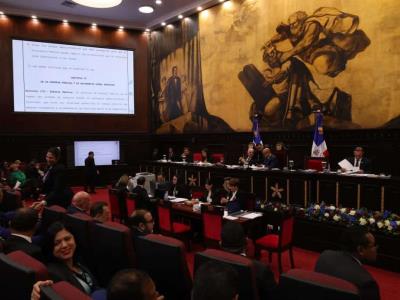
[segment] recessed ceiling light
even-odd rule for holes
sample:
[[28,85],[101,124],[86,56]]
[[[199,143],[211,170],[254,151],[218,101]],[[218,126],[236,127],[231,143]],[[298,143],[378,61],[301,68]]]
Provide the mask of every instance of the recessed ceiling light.
[[124,26],[120,25],[122,26],[119,26],[119,29],[122,30],[124,29]]
[[203,9],[200,5],[198,8],[197,6],[197,11],[201,11]]
[[220,3],[224,2],[226,0],[219,0]]
[[150,29],[148,28],[145,29],[146,32],[150,32]]
[[4,12],[2,11],[0,11],[0,15],[4,15]]
[[179,15],[178,17],[179,19],[183,19],[183,15]]
[[92,23],[91,26],[95,28],[96,26],[97,28],[97,24],[96,23]]
[[31,17],[34,21],[35,19],[36,21],[37,17],[36,15],[32,15]]
[[144,6],[139,7],[139,12],[146,14],[152,13],[154,12],[154,8],[151,6],[146,5]]
[[96,8],[108,8],[113,7],[118,5],[123,1],[121,0],[71,0],[81,5]]
[[161,0],[157,0],[154,2],[158,5],[161,5],[162,3],[162,1]]
[[166,22],[162,22],[161,24],[162,26],[166,26]]
[[67,19],[63,19],[62,21],[64,24],[68,24],[68,20]]

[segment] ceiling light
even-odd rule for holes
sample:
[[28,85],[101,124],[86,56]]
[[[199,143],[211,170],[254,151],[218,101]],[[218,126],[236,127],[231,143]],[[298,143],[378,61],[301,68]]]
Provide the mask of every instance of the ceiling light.
[[36,15],[32,15],[31,17],[33,20],[37,20],[37,16]]
[[4,15],[4,12],[2,11],[0,11],[0,15]]
[[68,20],[67,19],[63,19],[62,21],[64,24],[68,24]]
[[162,26],[166,26],[166,23],[164,22],[161,23]]
[[92,23],[91,25],[94,29],[95,27],[96,29],[97,25],[96,23]]
[[119,26],[119,29],[122,30],[124,29],[124,26]]
[[183,19],[183,15],[179,15],[178,17],[179,19]]
[[161,5],[162,3],[162,1],[161,0],[157,0],[154,2],[158,5]]
[[220,3],[224,2],[226,0],[219,0]]
[[150,32],[150,29],[148,28],[145,29],[146,32]]
[[114,7],[118,5],[123,1],[121,0],[72,0],[72,1],[81,5],[96,8],[107,8]]
[[200,5],[198,8],[197,6],[197,11],[201,11],[203,9]]
[[146,5],[144,6],[139,7],[139,12],[146,14],[152,13],[154,12],[154,8],[151,6]]

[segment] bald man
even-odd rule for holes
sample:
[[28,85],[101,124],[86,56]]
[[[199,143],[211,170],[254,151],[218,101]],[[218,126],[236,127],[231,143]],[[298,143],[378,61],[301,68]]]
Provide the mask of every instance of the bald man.
[[267,147],[263,149],[264,163],[263,163],[265,167],[270,169],[279,167],[279,162],[276,156],[273,154],[272,153],[270,148]]
[[91,198],[89,194],[87,192],[81,191],[75,194],[72,199],[71,204],[67,209],[67,213],[72,214],[73,214],[78,212],[88,214],[90,207]]

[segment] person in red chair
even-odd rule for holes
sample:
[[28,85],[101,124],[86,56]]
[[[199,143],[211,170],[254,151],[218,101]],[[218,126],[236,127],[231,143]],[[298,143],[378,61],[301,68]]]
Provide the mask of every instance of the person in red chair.
[[10,253],[14,251],[20,250],[31,256],[36,259],[42,261],[44,260],[41,249],[40,247],[32,243],[32,238],[37,228],[38,222],[39,220],[38,213],[35,209],[31,208],[21,208],[17,210],[15,215],[11,221],[10,220],[11,236],[4,242],[4,251],[6,254]]
[[107,300],[164,300],[164,296],[161,295],[157,292],[156,287],[153,281],[148,274],[142,271],[134,269],[128,269],[117,272],[111,280],[111,281],[107,290]]
[[207,148],[203,148],[201,151],[201,162],[206,163],[210,163],[211,161],[211,157],[209,156],[209,152]]
[[94,220],[94,222],[100,223],[104,223],[110,221],[111,221],[111,212],[109,207],[107,203],[103,201],[94,202],[90,209],[90,215]]
[[67,213],[72,214],[77,213],[81,213],[88,214],[90,209],[91,196],[86,192],[82,191],[80,191],[75,194],[72,199],[70,204],[67,209]]
[[360,294],[362,300],[379,300],[380,298],[379,286],[375,280],[366,269],[362,265],[362,261],[375,261],[377,256],[377,246],[374,236],[365,228],[360,226],[360,227],[351,228],[343,235],[343,245],[345,245],[344,251],[339,251],[325,250],[320,256],[315,267],[315,271],[343,279],[352,283],[358,287]]
[[229,214],[237,212],[244,209],[245,207],[245,200],[246,202],[245,195],[240,191],[239,190],[239,179],[237,178],[230,178],[229,181],[229,187],[230,193],[228,198],[222,198],[221,200],[221,204],[226,206],[227,209]]
[[[242,225],[236,222],[229,221],[224,224],[222,229],[221,236],[221,240],[220,245],[222,250],[228,252],[236,254],[243,256],[246,256],[247,246],[247,241]],[[277,285],[275,280],[274,275],[270,268],[264,264],[256,260],[252,260],[255,268],[257,285],[260,297],[260,299],[276,299],[277,293]]]
[[205,185],[205,189],[206,191],[204,195],[204,196],[199,199],[200,202],[206,203],[214,205],[220,205],[220,203],[217,191],[214,188],[214,184],[212,180],[210,179],[206,179]]
[[184,147],[183,149],[183,153],[181,155],[181,161],[188,162],[190,163],[193,162],[192,152],[191,154],[189,147]]
[[136,204],[136,209],[149,209],[151,208],[151,204],[149,196],[146,189],[144,187],[146,181],[145,177],[142,176],[137,179],[137,184],[135,188],[131,191],[132,198],[135,200]]
[[238,290],[239,282],[239,274],[231,267],[222,263],[208,262],[204,264],[196,271],[192,293],[192,300],[238,300],[239,298]]
[[153,233],[154,225],[154,220],[152,215],[150,211],[143,209],[136,209],[130,217],[128,221],[128,223],[130,226],[132,230],[133,239],[135,240],[137,237],[142,236]]
[[55,282],[62,281],[66,281],[85,293],[89,295],[99,288],[97,281],[90,270],[77,259],[76,247],[75,239],[71,231],[66,228],[65,225],[59,222],[55,222],[48,228],[44,249],[44,253],[48,254],[49,262],[47,265],[50,279]]

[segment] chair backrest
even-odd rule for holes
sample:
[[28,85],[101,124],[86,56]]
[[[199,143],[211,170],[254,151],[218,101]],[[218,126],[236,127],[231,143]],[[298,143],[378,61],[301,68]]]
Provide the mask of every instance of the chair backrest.
[[280,243],[280,247],[284,247],[290,245],[292,242],[293,236],[294,218],[292,215],[282,219],[282,221],[280,233],[280,240],[279,238]]
[[65,281],[60,281],[52,285],[46,286],[41,287],[40,299],[43,300],[91,300],[91,297],[90,297],[74,286],[69,283]]
[[307,270],[292,269],[285,273],[281,274],[279,283],[279,287],[282,299],[303,299],[318,300],[322,299],[327,300],[356,300],[360,299],[359,291],[356,286],[349,282],[335,277]]
[[191,198],[194,199],[199,199],[203,197],[204,195],[204,191],[200,189],[192,189],[191,194]]
[[53,205],[48,207],[44,207],[43,211],[42,216],[41,228],[46,231],[48,227],[55,222],[59,221],[63,221],[65,216],[67,212],[66,209],[60,206],[56,205]]
[[208,249],[203,252],[195,253],[194,268],[195,271],[203,264],[209,261],[212,261],[221,263],[226,264],[234,268],[238,272],[239,276],[239,299],[244,300],[255,300],[259,299],[259,297],[256,280],[256,273],[253,262],[249,258],[227,252],[220,250],[212,249]]
[[244,207],[245,210],[254,211],[255,209],[255,207],[256,197],[254,193],[246,192],[242,192],[245,198]]
[[85,262],[91,266],[95,263],[93,261],[93,257],[91,245],[91,228],[94,223],[93,218],[86,214],[78,212],[74,214],[66,214],[65,219],[65,224],[71,229],[75,239],[79,252],[83,257]]
[[201,153],[195,152],[197,153],[193,153],[193,160],[194,162],[198,161],[202,161],[202,157]]
[[222,225],[224,211],[223,207],[208,205],[202,205],[201,208],[203,228],[203,237],[207,240],[220,241],[221,237]]
[[132,214],[136,209],[136,203],[135,199],[131,198],[127,198],[126,201],[127,212],[128,216],[131,216]]
[[151,234],[138,238],[135,243],[136,249],[138,268],[145,270],[154,281],[158,291],[165,296],[166,299],[183,300],[189,300],[192,286],[192,281],[185,258],[185,248],[182,242],[173,238],[160,235]]
[[325,158],[311,157],[306,157],[305,160],[305,169],[312,169],[318,171],[323,171],[323,169],[322,162],[326,160]]
[[1,298],[13,300],[14,299],[30,299],[30,297],[33,285],[36,281],[43,280],[47,280],[48,278],[47,268],[43,264],[22,251],[14,251],[7,255],[3,254],[0,254],[0,271],[1,277],[0,284]]
[[215,163],[220,162],[224,160],[224,154],[220,153],[213,153],[212,155],[211,153],[212,162]]
[[117,217],[115,218],[120,218],[121,214],[120,209],[120,205],[118,199],[118,189],[115,189],[113,188],[108,190],[109,192],[109,197],[110,209],[112,218]]
[[105,223],[96,223],[92,228],[92,236],[91,241],[93,252],[93,261],[97,262],[96,267],[97,272],[96,273],[101,285],[105,286],[116,272],[123,269],[134,267],[135,257],[134,258],[133,242],[131,232],[129,228],[123,224],[112,222],[107,222]]
[[162,233],[163,232],[172,232],[172,220],[171,205],[172,205],[170,201],[165,201],[161,200],[158,204],[157,208],[159,223],[159,227]]

